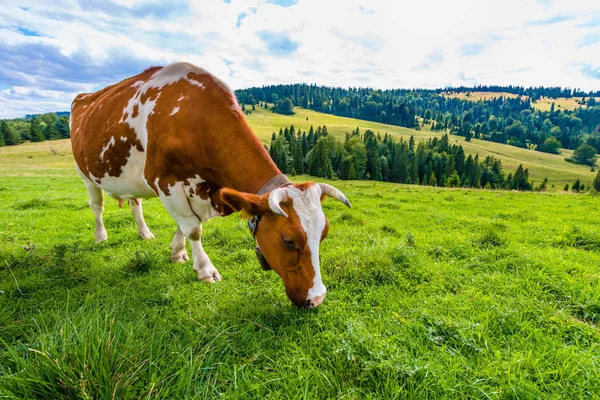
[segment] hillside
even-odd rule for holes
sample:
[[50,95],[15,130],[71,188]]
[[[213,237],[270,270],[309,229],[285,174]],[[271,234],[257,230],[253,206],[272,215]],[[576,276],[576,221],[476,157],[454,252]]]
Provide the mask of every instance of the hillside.
[[[579,178],[587,187],[593,180],[596,174],[589,167],[568,163],[564,159],[572,155],[572,151],[563,149],[560,155],[548,154],[493,142],[474,139],[467,143],[463,137],[452,135],[451,142],[461,144],[467,154],[479,154],[481,160],[490,154],[501,160],[506,170],[515,171],[521,163],[529,169],[532,180],[536,183],[541,182],[546,176],[549,180],[548,191],[562,190],[566,184],[572,185]],[[441,131],[418,130],[355,119],[336,116],[296,107],[296,114],[291,116],[281,115],[257,106],[256,110],[246,117],[259,139],[268,145],[273,133],[286,126],[294,125],[296,129],[307,130],[312,126],[326,125],[330,134],[341,139],[349,132],[358,127],[363,131],[369,129],[382,134],[388,133],[397,138],[409,139],[412,134],[417,141],[444,135]],[[46,173],[53,174],[54,168],[73,164],[70,158],[70,141],[66,140],[48,141],[36,144],[32,143],[0,148],[0,167],[5,173],[18,174],[28,174],[30,170],[40,170],[50,168]],[[23,163],[24,153],[36,160],[41,159],[49,163],[43,164],[37,162]]]
[[[564,158],[572,156],[572,150],[562,150],[562,154],[558,155],[549,154],[493,142],[474,139],[467,143],[464,137],[456,136],[451,136],[451,141],[462,145],[467,154],[479,154],[480,158],[492,155],[501,160],[505,168],[510,171],[516,170],[520,164],[529,169],[531,178],[537,183],[541,182],[546,176],[549,180],[550,191],[562,190],[567,182],[570,186],[576,179],[580,179],[587,186],[595,178],[595,173],[590,171],[589,167],[566,162]],[[342,138],[348,132],[359,126],[362,131],[369,129],[382,134],[388,133],[397,138],[403,137],[407,141],[412,134],[416,140],[423,140],[434,137],[441,137],[444,132],[437,131],[433,132],[427,129],[418,131],[413,129],[342,117],[317,112],[297,107],[295,108],[296,114],[292,116],[281,115],[257,106],[255,111],[248,115],[247,119],[257,135],[265,144],[269,143],[272,133],[286,126],[294,125],[296,129],[307,130],[312,126],[326,125],[330,134]]]
[[[109,241],[98,245],[93,240],[94,220],[83,183],[74,170],[67,140],[0,148],[0,393],[10,398],[286,398],[594,398],[600,389],[597,361],[600,356],[599,312],[600,217],[596,196],[587,195],[448,189],[361,181],[329,181],[346,194],[354,206],[351,210],[331,199],[323,203],[331,228],[321,247],[321,265],[328,292],[324,303],[315,310],[296,309],[289,303],[277,274],[261,270],[254,253],[254,243],[244,220],[235,215],[203,223],[203,247],[224,278],[215,285],[198,283],[190,261],[176,265],[169,263],[169,245],[177,226],[157,198],[144,201],[145,218],[156,240],[139,241],[131,213],[108,197],[104,215]],[[300,175],[296,181],[315,179]],[[305,114],[315,121],[319,115]]]

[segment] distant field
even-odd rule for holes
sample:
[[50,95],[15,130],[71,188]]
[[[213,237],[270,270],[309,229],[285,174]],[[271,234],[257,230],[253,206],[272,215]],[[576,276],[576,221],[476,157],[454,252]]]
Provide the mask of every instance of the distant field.
[[[577,102],[582,99],[578,97],[568,98],[556,98],[556,99],[545,97],[541,97],[538,101],[532,103],[533,107],[542,111],[550,111],[552,103],[555,103],[555,110],[568,110],[570,111],[583,106]],[[587,107],[586,105],[582,107]]]
[[[549,187],[551,191],[562,190],[566,184],[572,185],[579,178],[586,186],[594,180],[595,173],[591,172],[589,167],[568,163],[564,159],[573,155],[571,150],[562,150],[562,154],[554,155],[492,142],[474,139],[470,142],[466,142],[463,137],[451,136],[451,142],[461,144],[467,154],[479,154],[480,158],[484,158],[488,155],[492,155],[500,159],[507,170],[516,170],[520,164],[529,169],[531,178],[539,184],[546,176],[554,187]],[[407,141],[413,134],[416,140],[421,140],[436,137],[442,137],[442,133],[434,133],[426,127],[420,131],[412,129],[319,113],[296,107],[294,116],[286,116],[274,113],[261,107],[257,107],[247,118],[258,137],[265,143],[269,143],[273,132],[278,132],[281,127],[292,125],[303,130],[308,130],[310,126],[326,125],[330,134],[343,138],[345,134],[358,127],[363,131],[369,129],[383,134],[387,132],[398,138],[402,137]]]
[[485,92],[446,92],[441,95],[452,98],[456,98],[464,100],[476,101],[501,97],[510,98],[515,98],[520,96],[515,94],[506,92]]
[[[540,99],[532,103],[533,107],[541,111],[550,111],[552,103],[555,103],[555,110],[567,110],[571,111],[582,106],[579,102],[581,99],[580,97],[564,98],[565,97],[557,98],[540,97]],[[518,95],[505,92],[472,92],[467,96],[467,92],[462,92],[458,93],[454,92],[447,92],[442,95],[452,98],[458,98],[464,100],[476,101],[501,97],[515,98],[520,96]],[[600,97],[595,99],[600,101]]]
[[[600,393],[600,273],[600,216],[597,196],[585,195],[449,189],[355,181],[329,181],[344,192],[353,204],[352,210],[333,200],[323,202],[330,224],[329,235],[322,244],[321,263],[328,295],[318,310],[296,310],[286,298],[281,280],[272,272],[262,271],[253,252],[254,244],[244,220],[236,215],[204,223],[203,246],[224,279],[215,285],[198,283],[190,262],[176,266],[169,262],[169,246],[176,224],[156,198],[144,201],[146,219],[157,240],[139,241],[130,211],[108,198],[104,217],[109,241],[98,245],[93,240],[94,223],[85,188],[75,172],[68,140],[0,148],[0,397],[15,399],[61,399],[65,398],[122,399],[246,398],[371,399],[411,398],[504,399],[512,398],[593,399]],[[314,180],[302,175],[296,181]]]

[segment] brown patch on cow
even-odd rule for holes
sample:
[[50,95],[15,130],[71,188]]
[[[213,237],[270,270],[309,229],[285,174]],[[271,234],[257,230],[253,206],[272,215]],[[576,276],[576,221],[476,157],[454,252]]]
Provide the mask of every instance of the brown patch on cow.
[[201,226],[197,226],[199,227],[194,228],[191,233],[186,237],[191,240],[196,240],[194,241],[200,240],[202,232],[202,230]]
[[144,73],[153,73],[158,71],[164,68],[163,66],[150,66],[150,67],[145,69],[143,72]]
[[[138,104],[135,104],[133,107],[132,114],[132,118],[136,118],[138,114],[139,110],[139,108]],[[126,116],[125,119],[127,118]]]

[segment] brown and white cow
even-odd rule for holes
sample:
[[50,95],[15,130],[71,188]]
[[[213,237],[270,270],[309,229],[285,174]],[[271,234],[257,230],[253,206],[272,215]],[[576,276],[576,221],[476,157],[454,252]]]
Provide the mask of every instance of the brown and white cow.
[[187,237],[192,247],[193,266],[200,280],[212,282],[222,279],[201,246],[201,223],[213,217],[226,215],[243,210],[252,220],[251,229],[257,241],[257,254],[266,268],[272,267],[283,280],[288,298],[298,306],[317,307],[323,300],[326,290],[322,282],[319,261],[319,244],[328,233],[328,223],[321,207],[322,198],[327,195],[351,205],[342,193],[330,185],[313,183],[293,184],[282,174],[249,127],[232,91],[221,81],[206,71],[188,63],[177,63],[162,67],[153,67],[135,76],[91,94],[79,94],[72,103],[71,118],[71,141],[78,172],[86,185],[90,198],[90,205],[96,220],[95,239],[99,242],[108,239],[102,218],[104,191],[121,202],[126,199],[136,220],[139,236],[144,239],[154,238],[143,219],[141,198],[158,197],[179,226],[171,245],[171,261],[181,263],[188,259],[185,243]]

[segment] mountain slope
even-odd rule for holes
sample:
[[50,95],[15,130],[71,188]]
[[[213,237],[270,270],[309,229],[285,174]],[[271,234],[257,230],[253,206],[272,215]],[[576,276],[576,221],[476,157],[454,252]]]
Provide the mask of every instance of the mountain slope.
[[[562,190],[565,185],[574,183],[576,179],[580,179],[586,186],[593,181],[595,174],[586,166],[572,164],[564,161],[574,153],[570,150],[562,149],[560,155],[549,154],[488,141],[473,139],[469,142],[465,141],[463,137],[451,136],[451,142],[461,144],[467,154],[479,154],[480,159],[492,155],[501,160],[505,168],[510,171],[516,170],[520,164],[529,169],[531,178],[536,182],[541,182],[546,176],[549,180],[550,190]],[[286,126],[294,125],[295,129],[308,130],[312,126],[326,125],[330,134],[343,139],[344,135],[357,127],[363,132],[367,129],[383,134],[388,133],[399,139],[401,137],[408,140],[412,134],[416,140],[424,140],[435,137],[441,137],[443,133],[430,131],[426,129],[419,131],[408,128],[331,115],[297,107],[295,108],[296,114],[291,116],[277,114],[261,107],[257,107],[247,118],[254,131],[261,141],[268,144],[273,133]]]

